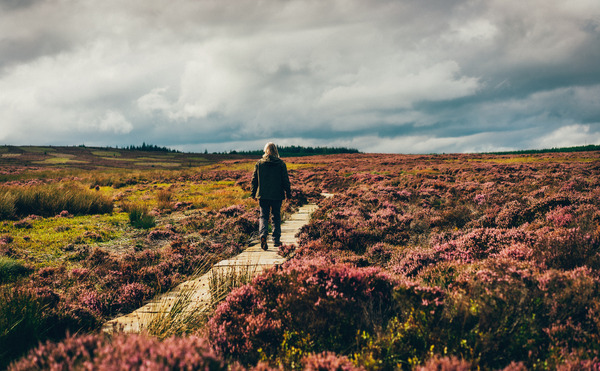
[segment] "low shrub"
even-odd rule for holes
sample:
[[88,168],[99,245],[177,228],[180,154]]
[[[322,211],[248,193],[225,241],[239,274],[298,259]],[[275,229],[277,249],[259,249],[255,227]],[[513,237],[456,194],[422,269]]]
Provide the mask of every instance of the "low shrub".
[[304,355],[326,349],[342,354],[348,354],[356,349],[358,333],[363,331],[373,333],[385,323],[391,314],[394,281],[374,267],[359,269],[344,265],[329,265],[316,262],[304,263],[296,265],[291,264],[285,268],[271,270],[253,280],[252,284],[234,290],[216,310],[208,325],[209,336],[224,355],[247,364],[255,364],[260,360],[271,360],[280,359],[288,365],[298,364]]
[[323,352],[316,354],[310,354],[302,359],[303,370],[308,371],[320,371],[324,370],[335,371],[355,371],[362,370],[362,368],[355,366],[346,356],[339,356],[332,352]]
[[[428,371],[432,370],[447,371],[468,371],[473,369],[472,365],[470,362],[454,357],[446,357],[434,356],[423,365],[416,368],[416,371]],[[514,367],[512,370],[516,371],[520,369]],[[523,367],[522,371],[526,371]]]
[[207,370],[227,370],[225,363],[211,348],[206,340],[198,337],[173,337],[161,341],[149,336],[120,334],[111,338],[102,334],[71,336],[58,343],[47,342],[30,351],[28,355],[10,366],[9,370],[13,371],[26,370],[67,370],[84,369],[107,370],[169,370],[173,369],[194,370],[202,369]]
[[592,234],[586,233],[578,228],[543,228],[538,233],[539,237],[533,248],[534,256],[550,268],[570,270],[578,267],[587,266],[595,270],[600,269],[600,233],[597,232]]

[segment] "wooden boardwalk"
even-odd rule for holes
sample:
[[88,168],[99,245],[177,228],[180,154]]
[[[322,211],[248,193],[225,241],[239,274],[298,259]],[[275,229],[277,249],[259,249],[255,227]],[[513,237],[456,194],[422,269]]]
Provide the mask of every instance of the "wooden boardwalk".
[[[213,266],[208,272],[194,279],[182,283],[172,290],[157,297],[133,312],[111,320],[105,323],[102,329],[106,332],[112,332],[119,331],[131,333],[138,333],[149,327],[154,319],[161,316],[168,316],[171,311],[193,313],[207,309],[211,303],[210,282],[216,275],[223,274],[235,269],[243,270],[247,273],[255,275],[272,266],[283,263],[286,259],[278,254],[278,248],[274,247],[270,236],[267,251],[262,250],[259,242],[252,245],[235,257],[222,261]],[[282,224],[281,242],[285,244],[297,244],[296,236],[299,231],[309,220],[312,213],[319,207],[314,204],[309,204],[302,207]],[[322,194],[326,197],[333,196],[328,194]],[[186,308],[181,308],[182,304]]]

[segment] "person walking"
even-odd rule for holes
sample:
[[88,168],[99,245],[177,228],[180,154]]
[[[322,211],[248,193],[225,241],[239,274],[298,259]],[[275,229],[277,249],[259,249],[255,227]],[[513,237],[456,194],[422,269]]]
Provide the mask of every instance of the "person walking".
[[261,247],[264,251],[268,249],[267,240],[269,218],[272,213],[273,230],[272,237],[276,247],[281,246],[281,211],[282,201],[286,198],[291,198],[291,188],[286,165],[284,161],[279,158],[279,154],[275,144],[269,141],[264,148],[264,155],[255,165],[252,179],[251,194],[252,198],[257,199],[260,207],[259,232],[261,243]]

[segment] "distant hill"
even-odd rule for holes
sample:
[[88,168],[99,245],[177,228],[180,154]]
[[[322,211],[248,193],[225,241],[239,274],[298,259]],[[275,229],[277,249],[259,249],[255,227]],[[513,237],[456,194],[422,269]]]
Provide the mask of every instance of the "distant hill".
[[542,153],[577,152],[596,151],[600,151],[600,145],[583,145],[585,146],[563,147],[559,148],[539,149],[520,150],[516,151],[493,152],[489,152],[489,154],[496,154],[500,155],[511,154],[537,154]]
[[[353,153],[361,153],[356,149],[341,147],[315,147],[293,146],[278,146],[279,155],[283,157],[294,157],[318,155],[336,154]],[[226,154],[233,154],[249,156],[262,156],[265,152],[262,150],[254,150],[250,151],[231,151]]]

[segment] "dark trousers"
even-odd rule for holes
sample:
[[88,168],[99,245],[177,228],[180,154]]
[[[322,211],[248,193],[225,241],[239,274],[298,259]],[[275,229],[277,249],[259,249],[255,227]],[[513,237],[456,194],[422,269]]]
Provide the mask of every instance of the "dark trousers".
[[272,235],[274,240],[278,240],[281,235],[281,212],[282,200],[275,200],[259,199],[260,210],[259,229],[259,235],[267,237],[268,233],[268,225],[269,221],[270,213],[272,213],[273,219],[273,233]]

